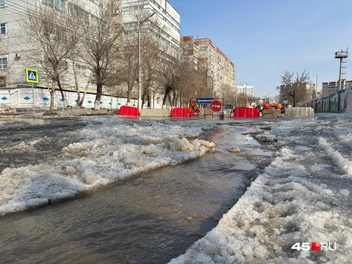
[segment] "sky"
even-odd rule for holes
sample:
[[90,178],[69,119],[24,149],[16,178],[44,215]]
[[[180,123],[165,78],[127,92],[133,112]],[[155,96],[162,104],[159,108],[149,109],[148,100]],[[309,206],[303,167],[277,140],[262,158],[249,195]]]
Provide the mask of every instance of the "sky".
[[[278,94],[276,87],[281,83],[281,77],[285,71],[300,73],[305,70],[309,73],[311,81],[315,84],[318,75],[318,90],[321,90],[321,82],[338,81],[340,61],[334,57],[336,51],[346,50],[352,43],[352,16],[350,12],[352,8],[352,1],[348,0],[218,0],[169,0],[170,4],[179,12],[181,20],[181,35],[186,36],[192,35],[197,38],[209,38],[235,65],[237,74],[236,79],[237,84],[254,85],[255,97],[274,96]],[[349,57],[346,62],[345,79],[352,80],[352,67]]]

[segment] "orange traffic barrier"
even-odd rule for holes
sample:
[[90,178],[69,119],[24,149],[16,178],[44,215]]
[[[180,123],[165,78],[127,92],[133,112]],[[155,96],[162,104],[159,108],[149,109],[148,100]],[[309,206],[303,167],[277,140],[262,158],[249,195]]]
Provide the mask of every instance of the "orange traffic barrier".
[[171,117],[175,118],[180,117],[188,117],[186,118],[194,117],[195,115],[195,113],[189,113],[188,110],[190,108],[173,108],[171,113]]

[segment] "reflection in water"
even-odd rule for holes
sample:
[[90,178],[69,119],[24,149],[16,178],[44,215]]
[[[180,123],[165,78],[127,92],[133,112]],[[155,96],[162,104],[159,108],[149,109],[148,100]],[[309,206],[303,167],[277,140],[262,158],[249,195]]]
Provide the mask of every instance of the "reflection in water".
[[235,156],[227,150],[236,143],[235,137],[239,134],[240,128],[225,127],[206,133],[203,138],[217,142],[217,152],[209,154],[197,160],[176,166],[163,168],[142,174],[137,178],[131,179],[86,197],[53,205],[33,211],[0,218],[0,263],[11,263],[15,262],[28,263],[165,263],[184,252],[189,246],[217,224],[218,219],[230,208],[243,192],[249,180],[259,173],[258,169],[250,170],[237,170],[236,165],[246,159],[249,164],[255,164],[264,158],[260,156],[248,156],[249,149]]

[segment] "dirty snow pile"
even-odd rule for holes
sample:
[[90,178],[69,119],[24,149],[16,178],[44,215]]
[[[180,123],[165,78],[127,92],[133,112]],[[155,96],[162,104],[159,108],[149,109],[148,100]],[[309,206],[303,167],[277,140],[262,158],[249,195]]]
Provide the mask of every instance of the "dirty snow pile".
[[218,225],[205,236],[190,247],[185,254],[171,260],[170,264],[217,263],[294,263],[298,264],[311,263],[351,263],[352,257],[352,224],[351,191],[352,164],[350,154],[352,143],[351,129],[352,123],[350,119],[316,123],[316,120],[303,120],[296,119],[278,125],[271,133],[284,136],[280,149],[275,153],[275,157],[270,165],[257,178],[230,211],[223,216]]
[[92,122],[80,131],[83,140],[64,147],[59,155],[40,164],[16,168],[9,167],[3,170],[0,175],[0,215],[23,210],[46,204],[51,201],[68,198],[84,192],[91,191],[96,189],[143,172],[164,166],[175,165],[200,157],[215,148],[215,143],[197,139],[202,131],[202,126],[183,127],[170,124],[164,124],[154,121],[138,124],[125,124],[121,119],[107,118]]

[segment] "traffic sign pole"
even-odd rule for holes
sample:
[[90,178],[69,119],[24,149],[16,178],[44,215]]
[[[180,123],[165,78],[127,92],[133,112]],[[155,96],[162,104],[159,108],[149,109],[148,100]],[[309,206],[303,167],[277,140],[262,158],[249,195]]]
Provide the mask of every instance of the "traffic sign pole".
[[35,107],[34,90],[34,83],[37,83],[38,85],[39,80],[39,76],[38,71],[37,69],[27,68],[25,70],[25,74],[26,82],[31,83],[32,85],[32,97],[33,109],[33,113],[35,113]]
[[33,113],[35,113],[35,108],[34,95],[34,85],[32,82],[32,94],[33,108]]

